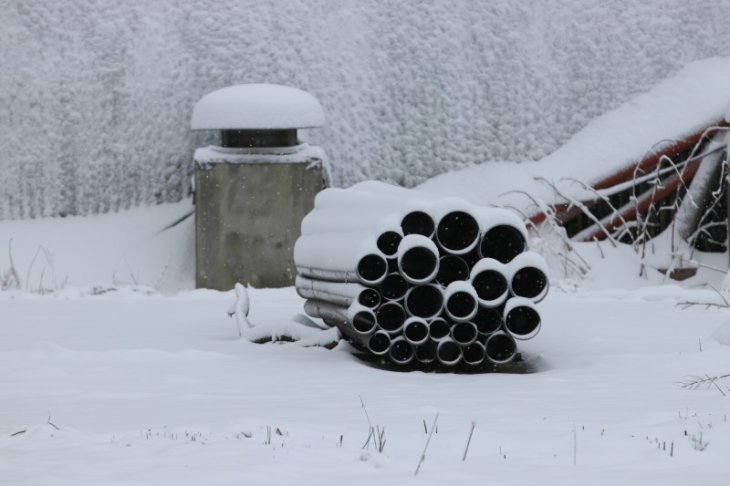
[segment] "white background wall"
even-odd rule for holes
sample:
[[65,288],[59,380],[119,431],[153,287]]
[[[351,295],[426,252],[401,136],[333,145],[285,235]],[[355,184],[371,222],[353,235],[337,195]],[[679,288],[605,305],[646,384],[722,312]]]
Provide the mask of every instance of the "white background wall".
[[728,53],[730,1],[672,0],[522,0],[458,1],[214,0],[183,2],[173,0],[0,0],[0,219],[103,212],[144,203],[179,199],[187,191],[193,148],[213,139],[187,130],[192,106],[203,94],[226,85],[248,82],[275,82],[304,88],[319,98],[329,117],[327,127],[311,134],[311,139],[328,150],[338,186],[373,177],[410,186],[445,171],[487,161],[539,159],[559,146],[590,119],[629,99],[692,60]]

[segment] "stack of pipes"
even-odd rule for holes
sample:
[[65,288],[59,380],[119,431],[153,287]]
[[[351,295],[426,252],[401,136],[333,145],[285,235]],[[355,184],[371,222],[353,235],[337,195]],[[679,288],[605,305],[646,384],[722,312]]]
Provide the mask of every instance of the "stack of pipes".
[[502,364],[512,361],[517,353],[516,341],[532,338],[540,331],[541,319],[535,305],[548,293],[547,265],[541,256],[527,249],[527,232],[521,219],[509,210],[477,206],[460,199],[434,196],[411,190],[370,181],[345,189],[327,189],[317,194],[314,210],[303,219],[301,236],[295,244],[294,259],[298,274],[295,285],[300,296],[306,299],[305,313],[339,329],[342,335],[361,351],[386,358],[396,365],[414,363],[446,367],[462,364],[474,367],[487,363]]

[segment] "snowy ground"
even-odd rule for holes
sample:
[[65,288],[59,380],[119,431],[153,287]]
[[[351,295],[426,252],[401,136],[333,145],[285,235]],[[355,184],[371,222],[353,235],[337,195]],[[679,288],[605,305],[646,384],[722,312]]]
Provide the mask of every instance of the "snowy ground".
[[[730,374],[730,309],[677,305],[684,301],[721,303],[720,296],[694,280],[680,286],[663,282],[655,274],[649,282],[635,278],[637,267],[629,255],[615,253],[602,260],[595,245],[581,247],[593,270],[583,279],[554,280],[551,294],[540,306],[544,322],[540,336],[520,346],[537,373],[468,375],[401,373],[378,370],[354,358],[344,345],[332,350],[293,343],[256,345],[236,336],[234,323],[226,314],[232,292],[153,290],[164,265],[159,255],[168,255],[184,275],[181,252],[190,228],[176,226],[179,236],[154,235],[157,227],[187,210],[178,205],[143,213],[128,212],[96,219],[100,243],[116,234],[120,243],[113,254],[123,254],[146,287],[102,283],[117,256],[94,249],[93,237],[82,247],[84,219],[5,223],[3,237],[13,230],[19,274],[25,275],[33,252],[36,243],[17,244],[44,235],[59,273],[69,268],[71,284],[50,294],[38,295],[35,283],[23,291],[0,291],[0,484],[317,484],[474,484],[647,485],[727,484],[730,473],[730,378],[694,391],[678,385],[690,375]],[[275,329],[290,328],[315,341],[320,331],[294,323],[303,301],[290,289],[251,291],[251,321]],[[385,450],[363,449],[369,426],[359,398],[363,398],[372,424],[385,427]],[[438,412],[438,424],[419,474],[413,476],[433,419]],[[461,461],[472,421],[476,424],[465,462]]]

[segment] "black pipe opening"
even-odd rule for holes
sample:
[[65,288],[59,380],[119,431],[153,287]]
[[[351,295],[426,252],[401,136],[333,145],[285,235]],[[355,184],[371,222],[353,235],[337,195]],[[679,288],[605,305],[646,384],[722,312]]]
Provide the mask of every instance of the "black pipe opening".
[[496,332],[500,327],[502,323],[502,313],[497,308],[488,308],[480,307],[477,312],[476,316],[471,320],[477,327],[479,334],[486,335]]
[[415,356],[418,361],[422,363],[430,363],[434,361],[436,357],[436,344],[432,342],[427,342],[416,347]]
[[406,276],[414,280],[422,280],[428,278],[434,271],[438,263],[438,257],[429,249],[424,247],[416,246],[404,252],[400,259],[400,270]]
[[436,318],[431,321],[429,325],[429,333],[431,338],[437,340],[442,339],[446,337],[450,334],[451,327],[447,321],[441,318]]
[[405,279],[399,273],[392,273],[387,275],[381,285],[381,292],[383,297],[387,300],[399,300],[404,297],[409,287],[409,286]]
[[452,211],[441,218],[436,231],[436,238],[440,246],[447,251],[459,252],[464,250],[474,244],[479,235],[479,225],[475,218],[471,215],[463,211]]
[[398,364],[404,364],[409,362],[413,359],[415,352],[414,347],[404,339],[400,339],[392,343],[389,353],[391,360]]
[[405,301],[405,306],[409,313],[414,316],[424,318],[429,318],[439,314],[443,306],[443,296],[440,289],[431,285],[421,285],[413,287],[406,296]]
[[459,256],[453,255],[444,255],[439,260],[439,269],[435,279],[439,283],[444,286],[446,286],[455,281],[463,281],[468,279],[470,270],[468,263],[464,259]]
[[394,231],[385,231],[377,238],[376,243],[379,250],[383,252],[387,256],[392,256],[396,254],[399,245],[403,237],[398,233]]
[[376,281],[383,277],[387,272],[387,261],[382,257],[375,254],[367,254],[359,260],[357,270],[358,274],[364,281],[371,282]]
[[537,297],[544,291],[548,284],[548,279],[546,273],[535,267],[524,267],[517,271],[512,278],[512,290],[515,295],[528,298],[533,298]]
[[495,362],[506,362],[512,359],[516,352],[516,344],[513,338],[503,333],[499,333],[492,336],[486,343],[486,356],[491,360]]
[[474,312],[478,304],[475,298],[469,293],[463,291],[454,292],[446,301],[446,308],[450,316],[451,316],[455,319],[464,319]]
[[368,288],[361,291],[358,297],[358,303],[366,307],[371,308],[375,308],[380,304],[381,300],[381,295],[377,290]]
[[417,234],[423,235],[430,238],[433,234],[435,229],[435,224],[432,217],[423,211],[413,211],[404,216],[401,222],[401,227],[404,235]]
[[531,307],[525,306],[516,306],[509,311],[505,318],[505,326],[509,332],[517,336],[528,336],[536,330],[540,324],[541,320],[539,313]]
[[377,332],[371,336],[368,342],[368,348],[373,354],[380,355],[385,354],[389,349],[391,344],[391,340],[387,333],[383,332]]
[[438,345],[437,352],[437,356],[440,362],[445,365],[455,365],[461,358],[461,350],[459,346],[455,342],[451,341],[444,341]]
[[462,345],[467,345],[473,343],[476,339],[478,334],[476,326],[470,322],[462,322],[454,324],[451,331],[452,337],[455,342]]
[[370,312],[361,311],[356,313],[353,318],[352,324],[356,331],[360,333],[365,334],[372,332],[376,327],[377,323],[373,314]]
[[526,246],[526,242],[521,232],[513,226],[509,225],[497,225],[488,231],[482,239],[480,246],[480,253],[483,258],[493,258],[503,263],[507,263],[515,257],[525,251]]
[[394,332],[401,329],[406,319],[406,313],[402,306],[394,303],[386,302],[376,312],[377,321],[382,329],[388,332]]
[[481,300],[488,301],[493,301],[501,297],[508,289],[508,283],[506,277],[500,272],[496,270],[485,270],[475,275],[472,284]]
[[411,321],[405,325],[403,332],[404,336],[409,342],[416,343],[420,343],[428,339],[429,331],[428,325],[424,322],[418,321]]
[[476,342],[471,344],[464,347],[462,351],[464,363],[471,365],[475,365],[479,364],[484,360],[485,356],[485,352],[483,346],[479,343]]

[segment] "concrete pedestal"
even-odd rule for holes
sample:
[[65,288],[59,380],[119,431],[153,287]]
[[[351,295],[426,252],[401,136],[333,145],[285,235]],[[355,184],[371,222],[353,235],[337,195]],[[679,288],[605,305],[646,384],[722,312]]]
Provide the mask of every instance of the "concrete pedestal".
[[242,163],[199,161],[196,154],[195,186],[196,194],[196,287],[229,290],[238,282],[260,288],[293,286],[296,270],[293,260],[293,246],[300,233],[301,220],[313,208],[315,195],[325,186],[325,174],[321,163],[312,163],[310,159],[300,162]]

